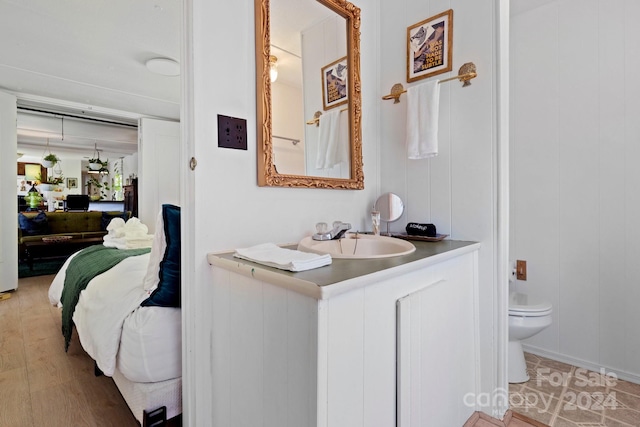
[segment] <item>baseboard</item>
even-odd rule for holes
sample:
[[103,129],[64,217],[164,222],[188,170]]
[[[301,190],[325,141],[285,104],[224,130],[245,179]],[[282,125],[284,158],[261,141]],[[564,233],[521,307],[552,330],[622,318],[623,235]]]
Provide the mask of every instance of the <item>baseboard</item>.
[[529,353],[554,360],[572,365],[578,367],[587,369],[598,373],[602,368],[606,372],[615,374],[617,378],[635,383],[640,384],[640,374],[636,374],[624,371],[604,365],[600,365],[587,361],[536,347],[528,344],[522,343],[522,346],[525,351]]

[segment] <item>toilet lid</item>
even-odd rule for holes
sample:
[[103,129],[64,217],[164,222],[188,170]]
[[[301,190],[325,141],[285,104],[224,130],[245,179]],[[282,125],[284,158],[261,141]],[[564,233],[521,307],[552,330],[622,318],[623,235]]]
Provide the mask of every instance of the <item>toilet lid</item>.
[[538,316],[546,314],[552,310],[552,305],[550,302],[542,300],[533,296],[515,292],[510,294],[509,303],[509,314],[521,314],[538,315]]

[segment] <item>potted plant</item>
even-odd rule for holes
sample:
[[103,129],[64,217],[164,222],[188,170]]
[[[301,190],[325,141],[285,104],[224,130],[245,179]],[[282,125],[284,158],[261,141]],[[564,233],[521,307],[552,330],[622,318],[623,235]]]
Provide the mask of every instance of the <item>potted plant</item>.
[[39,182],[38,186],[40,189],[40,191],[54,191],[58,186],[64,182],[64,179],[62,175],[51,177],[43,180],[39,175],[36,180]]
[[103,171],[107,170],[108,160],[103,162],[100,158],[100,152],[97,148],[97,144],[94,144],[94,148],[93,157],[88,160],[89,164],[89,170],[94,171]]
[[92,170],[98,171],[99,170],[102,168],[102,163],[99,157],[97,158],[92,158],[88,160],[89,164],[89,169]]
[[102,178],[102,174],[97,176],[92,176],[87,180],[86,186],[90,195],[90,199],[95,201],[100,200],[107,197],[107,191],[111,191],[107,180],[102,181],[98,178]]
[[60,160],[55,154],[49,153],[49,154],[45,156],[41,162],[42,166],[47,168],[51,168],[57,164]]
[[102,162],[98,155],[98,157],[96,158],[92,158],[88,160],[89,164],[89,170],[96,171],[104,171],[108,170],[108,160]]

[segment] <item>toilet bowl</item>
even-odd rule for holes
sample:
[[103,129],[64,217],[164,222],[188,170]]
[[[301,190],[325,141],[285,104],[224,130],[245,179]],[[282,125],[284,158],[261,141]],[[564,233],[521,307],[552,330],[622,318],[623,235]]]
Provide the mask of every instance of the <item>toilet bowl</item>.
[[509,304],[509,324],[508,365],[508,383],[521,383],[529,380],[529,376],[526,369],[526,364],[522,347],[521,340],[528,338],[538,333],[547,327],[552,324],[552,304],[547,302],[525,294],[512,292],[514,293],[510,293]]

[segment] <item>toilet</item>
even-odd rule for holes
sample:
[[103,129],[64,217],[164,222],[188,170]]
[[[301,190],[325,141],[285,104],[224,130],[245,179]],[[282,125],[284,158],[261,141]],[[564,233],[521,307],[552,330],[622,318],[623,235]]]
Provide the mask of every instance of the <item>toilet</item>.
[[526,370],[526,364],[522,347],[521,340],[531,337],[551,325],[552,321],[552,303],[521,293],[511,292],[509,299],[509,333],[508,356],[508,383],[521,383],[530,380]]

